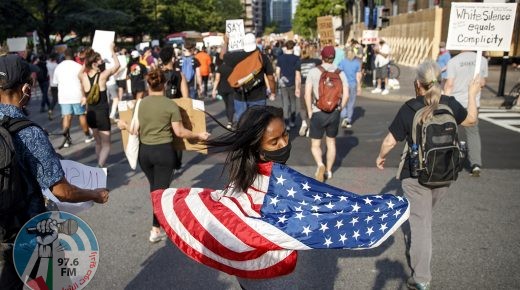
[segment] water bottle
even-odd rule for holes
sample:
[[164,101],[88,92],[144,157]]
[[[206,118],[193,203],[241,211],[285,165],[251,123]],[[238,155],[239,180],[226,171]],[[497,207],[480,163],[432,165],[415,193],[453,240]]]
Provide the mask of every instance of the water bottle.
[[417,144],[413,144],[411,149],[410,156],[410,167],[411,177],[413,177],[415,178],[419,176],[419,155],[418,148]]
[[467,150],[466,142],[464,141],[460,141],[459,144],[460,151],[461,157],[462,159],[466,158]]

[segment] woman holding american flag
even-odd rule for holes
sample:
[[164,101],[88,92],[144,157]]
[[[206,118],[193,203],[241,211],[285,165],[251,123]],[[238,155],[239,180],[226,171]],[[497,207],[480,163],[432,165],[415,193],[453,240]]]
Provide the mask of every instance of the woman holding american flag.
[[201,263],[237,277],[243,288],[273,289],[277,283],[273,278],[289,274],[295,269],[297,258],[297,250],[326,249],[370,249],[378,246],[390,236],[409,216],[409,203],[404,197],[387,194],[361,196],[314,180],[284,165],[290,155],[291,145],[285,128],[282,110],[271,106],[255,106],[248,109],[239,120],[236,130],[205,142],[209,148],[228,152],[225,168],[228,172],[229,186],[222,190],[203,188],[173,188],[151,192],[155,215],[169,237],[187,256]]

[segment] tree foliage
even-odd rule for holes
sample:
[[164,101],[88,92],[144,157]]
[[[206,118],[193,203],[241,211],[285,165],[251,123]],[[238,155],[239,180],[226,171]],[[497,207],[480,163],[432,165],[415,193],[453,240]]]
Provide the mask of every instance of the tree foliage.
[[343,0],[300,0],[296,10],[295,15],[293,21],[293,31],[298,34],[304,37],[316,37],[317,23],[317,17],[329,15],[341,15],[341,9],[344,8],[344,4]]
[[0,0],[0,41],[10,37],[24,36],[29,32],[36,30],[40,37],[44,49],[49,52],[52,47],[51,36],[58,33],[63,36],[72,31],[76,32],[79,37],[86,36],[92,36],[95,30],[114,30],[119,36],[131,36],[138,42],[145,34],[150,35],[154,38],[161,38],[170,33],[188,30],[205,31],[224,31],[225,20],[241,18],[243,11],[241,0],[123,0]]

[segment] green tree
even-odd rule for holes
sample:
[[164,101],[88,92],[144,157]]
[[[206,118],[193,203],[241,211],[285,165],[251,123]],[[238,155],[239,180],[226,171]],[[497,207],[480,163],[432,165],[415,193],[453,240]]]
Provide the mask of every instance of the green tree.
[[312,37],[316,37],[317,23],[317,17],[329,15],[341,15],[341,10],[345,5],[343,0],[300,0],[296,10],[292,25],[295,33],[307,38]]

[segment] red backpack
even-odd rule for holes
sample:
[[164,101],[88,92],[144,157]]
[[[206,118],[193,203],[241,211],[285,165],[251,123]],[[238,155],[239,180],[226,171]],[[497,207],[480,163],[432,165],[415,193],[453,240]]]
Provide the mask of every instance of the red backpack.
[[328,113],[333,112],[340,104],[342,98],[343,92],[343,83],[340,77],[341,70],[337,69],[333,72],[326,71],[321,65],[317,67],[321,72],[319,83],[318,92],[319,97],[315,105],[321,110]]

